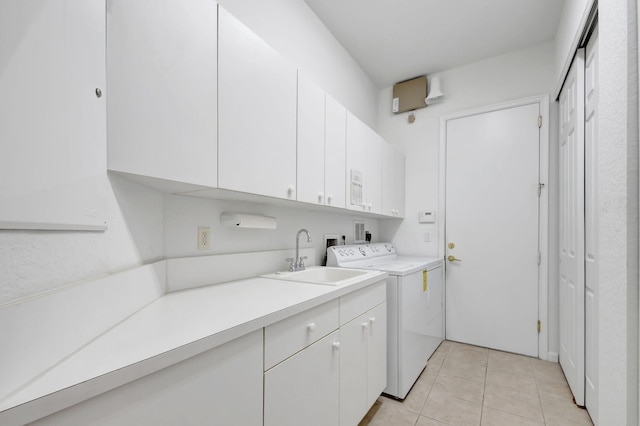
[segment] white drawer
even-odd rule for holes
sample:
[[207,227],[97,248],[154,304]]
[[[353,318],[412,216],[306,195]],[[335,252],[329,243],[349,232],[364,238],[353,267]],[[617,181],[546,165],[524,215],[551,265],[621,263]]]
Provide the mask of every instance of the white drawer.
[[340,298],[340,325],[343,325],[386,300],[386,279],[352,293],[346,295]]
[[339,327],[339,301],[336,299],[268,326],[264,328],[265,336],[264,369],[265,371],[292,355],[327,335]]

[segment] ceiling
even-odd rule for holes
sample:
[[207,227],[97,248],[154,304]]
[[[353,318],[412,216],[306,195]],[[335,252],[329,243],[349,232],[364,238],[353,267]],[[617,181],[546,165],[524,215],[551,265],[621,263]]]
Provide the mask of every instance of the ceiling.
[[554,39],[564,0],[304,0],[380,89],[416,76],[434,73],[477,61],[481,59],[532,46]]

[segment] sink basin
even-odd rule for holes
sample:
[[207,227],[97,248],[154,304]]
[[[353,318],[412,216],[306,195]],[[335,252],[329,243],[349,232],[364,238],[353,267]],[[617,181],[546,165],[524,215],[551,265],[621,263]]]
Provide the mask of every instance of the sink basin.
[[330,267],[317,267],[295,272],[280,272],[273,274],[267,275],[267,277],[285,280],[336,286],[341,284],[347,280],[365,275],[370,273],[369,271]]

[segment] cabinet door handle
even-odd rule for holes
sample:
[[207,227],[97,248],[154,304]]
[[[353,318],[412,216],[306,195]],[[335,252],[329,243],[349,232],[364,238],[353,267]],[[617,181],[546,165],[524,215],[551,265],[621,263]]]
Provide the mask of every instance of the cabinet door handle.
[[321,205],[323,203],[324,195],[321,191],[318,195],[318,201]]
[[363,322],[362,325],[362,327],[366,329],[367,328],[368,328],[369,323],[367,322]]
[[291,199],[295,194],[295,191],[296,189],[294,185],[290,185],[288,188],[287,193],[288,191],[288,195]]
[[307,327],[308,331],[312,332],[313,331],[316,329],[316,323],[314,322],[312,322],[307,325]]
[[340,348],[340,342],[338,341],[336,342],[334,342],[332,346],[333,346],[334,350],[339,350]]
[[330,193],[327,197],[327,204],[329,204],[330,205],[332,201],[333,195],[331,194]]
[[371,323],[374,323],[376,319],[375,317],[371,317],[370,320]]

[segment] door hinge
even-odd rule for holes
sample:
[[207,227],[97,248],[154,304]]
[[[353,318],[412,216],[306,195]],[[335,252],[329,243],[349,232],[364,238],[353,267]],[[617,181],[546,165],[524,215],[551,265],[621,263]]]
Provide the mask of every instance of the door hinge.
[[537,322],[537,329],[539,335],[541,331],[541,322],[539,319]]
[[537,261],[538,267],[541,263],[541,252],[538,252],[537,257]]
[[543,183],[539,183],[538,186],[538,195],[540,198],[542,191],[543,187],[544,189],[545,184]]
[[538,127],[541,128],[542,126],[542,117],[540,114],[538,117]]

